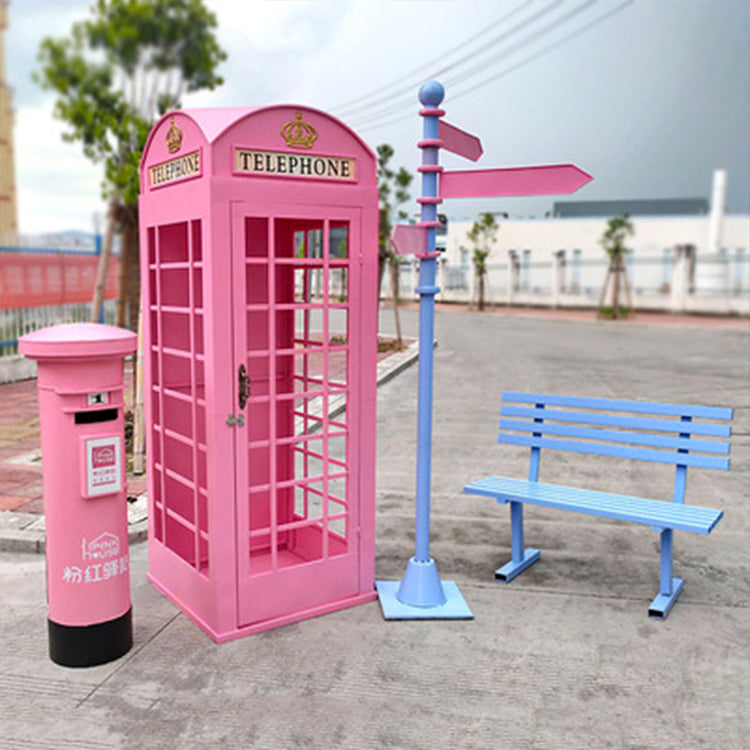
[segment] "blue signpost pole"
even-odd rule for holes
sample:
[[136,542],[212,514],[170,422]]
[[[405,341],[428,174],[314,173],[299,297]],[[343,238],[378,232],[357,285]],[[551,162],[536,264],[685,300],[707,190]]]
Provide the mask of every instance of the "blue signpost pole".
[[423,119],[423,139],[418,145],[422,152],[422,165],[418,168],[422,178],[421,213],[420,225],[426,229],[427,245],[420,257],[419,285],[416,290],[420,298],[419,367],[417,425],[417,463],[415,555],[410,559],[401,582],[377,581],[376,585],[384,615],[388,619],[471,619],[473,615],[453,581],[440,582],[436,564],[429,553],[432,429],[433,374],[435,295],[440,291],[436,284],[436,258],[435,229],[438,225],[436,208],[441,202],[438,192],[438,176],[442,169],[439,163],[439,118],[445,114],[439,107],[444,97],[444,90],[441,84],[432,80],[420,88],[419,96],[423,109],[419,112]]

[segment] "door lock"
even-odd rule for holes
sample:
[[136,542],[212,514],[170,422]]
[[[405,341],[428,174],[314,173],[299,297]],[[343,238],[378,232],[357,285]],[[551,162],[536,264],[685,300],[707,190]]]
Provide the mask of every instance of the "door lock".
[[240,409],[244,409],[247,401],[251,394],[251,382],[244,364],[240,364],[238,372],[238,403]]

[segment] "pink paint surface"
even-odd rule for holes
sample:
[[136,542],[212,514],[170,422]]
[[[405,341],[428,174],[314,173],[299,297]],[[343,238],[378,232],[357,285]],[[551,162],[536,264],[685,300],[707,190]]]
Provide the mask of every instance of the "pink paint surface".
[[[169,112],[151,131],[142,161],[141,234],[149,501],[149,580],[215,640],[220,642],[374,598],[375,379],[376,375],[378,198],[375,155],[355,133],[327,113],[305,107],[279,106]],[[167,136],[174,125],[181,133],[179,148]],[[332,408],[346,398],[345,413],[332,416]],[[150,178],[158,168],[158,186]]]
[[440,178],[440,195],[443,199],[456,198],[523,196],[538,195],[567,194],[574,192],[591,180],[592,176],[572,164],[513,168],[477,170],[444,171]]
[[426,252],[427,246],[427,228],[422,226],[398,224],[393,227],[391,235],[391,241],[398,254],[403,255],[417,255]]
[[477,161],[483,155],[483,149],[479,138],[452,125],[441,119],[439,122],[439,137],[443,144],[443,148],[451,152],[473,161]]
[[[85,626],[111,620],[126,613],[130,607],[130,590],[124,442],[122,357],[136,349],[135,333],[109,326],[90,324],[69,324],[38,330],[19,339],[19,349],[25,356],[38,361],[38,385],[46,527],[48,616],[58,625]],[[76,425],[74,415],[104,409],[117,409],[117,419]],[[106,405],[90,405],[87,396],[91,393],[106,393]],[[100,459],[96,465],[87,465],[87,444],[91,445],[90,453]],[[89,495],[87,487],[104,480],[96,494]]]

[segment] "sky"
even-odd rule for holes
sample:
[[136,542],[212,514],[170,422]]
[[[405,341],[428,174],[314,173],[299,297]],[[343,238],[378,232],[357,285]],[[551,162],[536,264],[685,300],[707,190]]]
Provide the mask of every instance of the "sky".
[[[417,93],[420,83],[435,77],[445,85],[445,120],[480,137],[485,153],[476,165],[448,153],[440,157],[447,168],[511,167],[573,162],[595,178],[572,196],[532,198],[451,200],[440,208],[451,219],[473,219],[482,211],[503,211],[512,216],[543,216],[556,200],[606,200],[643,198],[710,197],[713,170],[720,168],[728,171],[727,211],[750,214],[750,0],[204,0],[218,18],[218,40],[229,56],[219,70],[226,82],[220,89],[184,96],[185,108],[295,103],[330,111],[356,130],[373,147],[386,142],[395,148],[394,164],[417,172],[421,126]],[[31,79],[40,42],[45,36],[64,36],[74,22],[87,16],[94,0],[11,0],[6,38],[6,80],[14,88],[16,173],[20,232],[26,234],[71,230],[92,231],[105,212],[101,196],[102,167],[86,160],[79,144],[63,142],[64,124],[53,118],[54,95],[39,88]],[[411,197],[416,198],[419,188],[415,178]]]

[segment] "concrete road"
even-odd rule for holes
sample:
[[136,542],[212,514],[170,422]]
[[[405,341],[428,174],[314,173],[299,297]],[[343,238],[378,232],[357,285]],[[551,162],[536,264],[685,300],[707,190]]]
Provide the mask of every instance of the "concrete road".
[[[43,557],[29,554],[0,555],[0,748],[426,748],[738,748],[746,745],[750,727],[748,645],[749,641],[750,331],[734,328],[543,320],[453,311],[438,313],[434,408],[432,550],[443,579],[455,579],[476,616],[473,621],[384,622],[377,602],[218,646],[146,584],[146,544],[131,547],[136,646],[124,659],[101,667],[73,671],[56,666],[47,657]],[[725,518],[709,537],[677,533],[674,571],[686,580],[684,592],[666,622],[648,620],[647,608],[658,587],[658,535],[645,527],[541,509],[527,510],[527,543],[542,549],[542,560],[508,586],[494,582],[492,572],[511,554],[507,511],[489,500],[460,494],[462,484],[489,473],[526,476],[527,451],[497,445],[494,439],[500,391],[506,389],[722,405],[736,408],[732,471],[690,470],[687,501],[725,509]],[[416,372],[414,367],[379,389],[377,576],[398,579],[413,551]],[[543,456],[542,479],[646,496],[671,495],[672,474],[667,467],[552,453]],[[405,330],[415,333],[415,312],[403,310]]]

